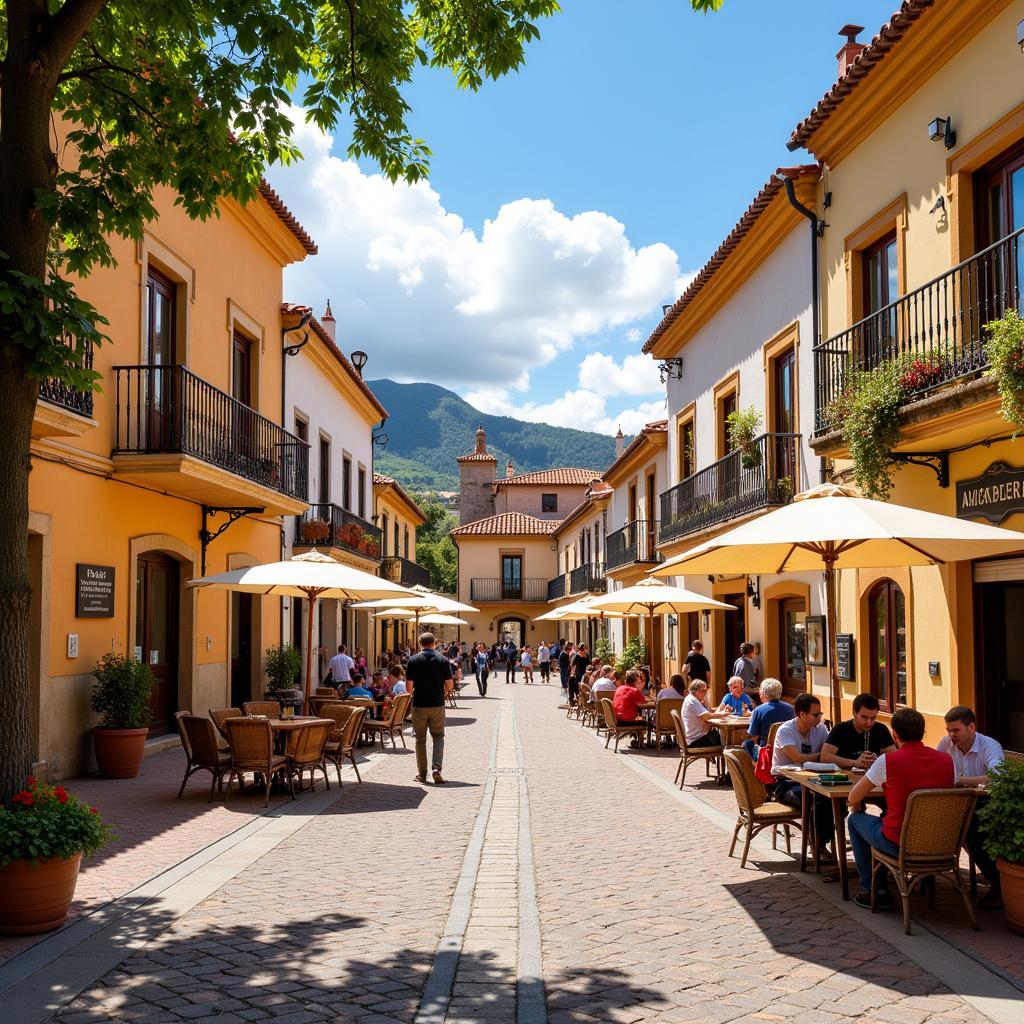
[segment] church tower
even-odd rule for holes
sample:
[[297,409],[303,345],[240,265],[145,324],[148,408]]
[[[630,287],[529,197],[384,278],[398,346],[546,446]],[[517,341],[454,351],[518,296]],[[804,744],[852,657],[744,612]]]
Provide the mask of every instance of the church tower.
[[457,459],[460,471],[460,526],[495,515],[494,485],[496,478],[497,458],[487,451],[486,434],[481,424],[476,431],[474,451]]

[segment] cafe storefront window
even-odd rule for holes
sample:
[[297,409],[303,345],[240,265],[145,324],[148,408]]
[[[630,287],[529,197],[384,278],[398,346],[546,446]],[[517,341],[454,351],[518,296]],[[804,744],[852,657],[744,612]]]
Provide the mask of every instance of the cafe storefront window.
[[877,583],[870,592],[868,603],[868,618],[870,634],[870,677],[871,691],[879,700],[883,711],[890,712],[907,703],[907,659],[906,604],[905,597],[899,585],[889,578]]

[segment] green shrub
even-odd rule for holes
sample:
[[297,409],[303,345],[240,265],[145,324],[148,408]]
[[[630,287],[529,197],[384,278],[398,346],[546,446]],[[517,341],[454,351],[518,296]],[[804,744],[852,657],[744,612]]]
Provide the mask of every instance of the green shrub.
[[762,418],[760,412],[752,405],[745,409],[732,412],[727,417],[727,430],[731,450],[739,450],[741,454],[741,462],[744,469],[754,469],[761,464],[761,451],[753,442],[761,434]]
[[627,641],[622,652],[616,660],[615,667],[618,671],[626,671],[633,668],[646,665],[648,656],[647,648],[642,637],[638,636]]
[[601,637],[596,640],[594,647],[594,653],[595,657],[600,658],[603,663],[609,663],[615,656],[615,652],[614,647],[610,639],[606,637]]
[[302,668],[302,659],[301,652],[290,644],[282,644],[267,649],[265,653],[265,669],[269,682],[268,688],[273,691],[293,688]]
[[149,666],[136,659],[110,651],[102,657],[92,672],[95,679],[90,697],[90,708],[100,716],[100,727],[112,729],[134,729],[146,727],[151,720],[150,697],[154,683],[154,678]]
[[994,376],[1001,401],[1001,415],[1014,426],[1014,437],[1024,429],[1024,322],[1012,308],[999,320],[993,321],[986,325],[986,349],[990,365],[989,375]]
[[990,856],[1003,859],[1012,864],[1024,866],[1024,763],[1006,760],[992,770],[989,784],[987,788],[988,798],[978,812],[980,827],[985,847]]

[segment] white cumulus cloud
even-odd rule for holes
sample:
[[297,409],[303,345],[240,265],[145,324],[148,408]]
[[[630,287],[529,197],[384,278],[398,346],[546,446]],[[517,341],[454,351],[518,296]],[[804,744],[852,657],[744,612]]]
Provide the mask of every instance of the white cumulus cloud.
[[612,386],[617,393],[631,395],[650,395],[664,392],[665,387],[661,380],[656,361],[646,354],[627,355],[620,365],[612,356],[594,351],[583,358],[579,368],[579,383],[581,387],[600,392]]
[[[681,274],[674,251],[662,243],[636,248],[630,242],[620,221],[596,210],[567,216],[546,199],[520,199],[501,206],[478,234],[443,206],[440,195],[427,184],[393,184],[379,174],[364,174],[356,163],[331,154],[332,138],[304,121],[301,111],[293,110],[296,140],[306,158],[293,166],[273,170],[271,182],[319,245],[319,254],[287,270],[286,298],[313,306],[319,312],[330,298],[343,348],[362,348],[371,354],[370,375],[464,386],[494,379],[523,393],[528,386],[529,370],[546,364],[584,337],[643,321],[674,295]],[[638,382],[643,373],[631,368],[625,376]]]

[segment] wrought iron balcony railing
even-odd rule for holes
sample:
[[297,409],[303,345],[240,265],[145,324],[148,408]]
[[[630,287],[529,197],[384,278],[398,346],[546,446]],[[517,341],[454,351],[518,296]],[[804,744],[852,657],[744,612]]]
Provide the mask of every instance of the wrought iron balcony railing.
[[532,578],[523,579],[515,578],[472,578],[470,588],[470,602],[481,602],[523,601],[543,603],[547,600],[549,580]]
[[746,450],[736,450],[661,494],[661,542],[691,534],[760,508],[789,502],[796,489],[799,434],[764,434],[754,440]]
[[190,455],[260,485],[301,500],[306,499],[309,445],[278,425],[180,365],[115,366],[116,402],[115,454],[169,453]]
[[303,515],[296,517],[295,545],[300,546],[321,546],[342,548],[370,559],[379,560],[381,556],[382,530],[371,523],[337,505],[329,503],[312,503]]
[[604,564],[596,563],[587,563],[570,571],[569,594],[573,595],[595,593],[602,593],[606,592],[605,569]]
[[605,547],[605,568],[609,570],[636,563],[660,561],[660,557],[656,549],[659,533],[659,520],[636,520],[616,531],[607,535]]
[[893,360],[906,361],[901,383],[908,400],[939,386],[974,374],[988,367],[985,325],[1013,309],[1021,313],[1024,288],[1024,231],[1023,227],[813,348],[816,374],[815,429],[817,433],[831,429],[842,399],[856,372],[874,370]]
[[566,596],[566,575],[562,574],[548,581],[547,596],[548,601],[556,600]]
[[409,587],[418,585],[430,588],[430,574],[428,569],[402,556],[385,556],[382,564],[381,575],[393,582]]
[[[93,393],[91,389],[81,390],[53,378],[45,378],[39,382],[39,399],[58,406],[80,415],[91,418],[93,413]],[[93,345],[87,344],[85,354],[84,367],[91,370],[93,366]],[[71,344],[68,340],[64,344]]]

